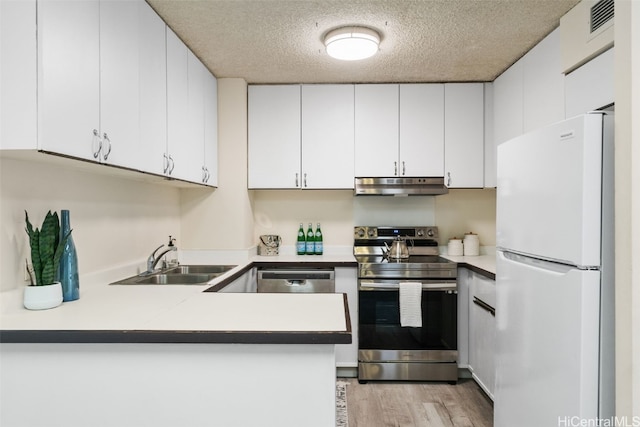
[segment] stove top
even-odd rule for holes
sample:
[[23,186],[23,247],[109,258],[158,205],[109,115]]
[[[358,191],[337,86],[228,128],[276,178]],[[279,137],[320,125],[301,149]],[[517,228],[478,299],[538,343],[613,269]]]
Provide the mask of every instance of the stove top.
[[[457,264],[439,256],[437,239],[438,233],[437,227],[429,226],[407,227],[390,227],[358,226],[354,229],[354,255],[358,263],[358,276],[362,279],[408,279],[451,279],[457,277]],[[410,256],[405,259],[395,259],[384,256],[386,249],[385,243],[389,243],[398,237],[405,238]]]

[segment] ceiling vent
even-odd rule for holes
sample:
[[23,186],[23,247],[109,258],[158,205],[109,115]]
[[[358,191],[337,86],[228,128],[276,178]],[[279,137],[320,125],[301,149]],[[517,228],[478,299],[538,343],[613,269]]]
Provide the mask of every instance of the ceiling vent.
[[591,7],[590,12],[590,32],[592,34],[602,27],[607,23],[613,19],[614,15],[614,0],[599,0],[595,5]]

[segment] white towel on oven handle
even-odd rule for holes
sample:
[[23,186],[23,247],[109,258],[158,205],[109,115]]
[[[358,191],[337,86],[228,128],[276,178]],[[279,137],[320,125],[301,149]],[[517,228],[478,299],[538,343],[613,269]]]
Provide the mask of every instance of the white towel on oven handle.
[[422,283],[416,282],[399,282],[399,299],[400,323],[402,327],[422,327],[422,314],[421,305]]

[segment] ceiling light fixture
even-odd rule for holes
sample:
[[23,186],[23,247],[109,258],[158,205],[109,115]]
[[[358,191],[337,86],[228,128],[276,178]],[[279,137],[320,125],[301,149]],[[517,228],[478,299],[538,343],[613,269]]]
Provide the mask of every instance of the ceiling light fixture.
[[379,34],[374,30],[364,27],[351,26],[336,29],[331,31],[325,36],[324,41],[328,55],[339,60],[359,60],[371,57],[377,53],[380,40]]

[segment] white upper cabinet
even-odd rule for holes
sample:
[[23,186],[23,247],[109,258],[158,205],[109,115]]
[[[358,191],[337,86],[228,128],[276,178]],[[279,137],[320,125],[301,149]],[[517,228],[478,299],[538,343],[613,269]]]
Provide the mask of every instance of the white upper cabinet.
[[100,7],[98,0],[76,1],[37,1],[38,25],[38,108],[39,124],[38,133],[39,149],[94,161],[99,161],[101,147],[100,122]]
[[302,85],[302,188],[317,189],[354,189],[354,85]]
[[37,59],[35,54],[37,50],[36,29],[36,0],[22,0],[20,1],[0,1],[0,94],[0,149],[28,149],[37,146]]
[[100,1],[100,132],[102,140],[101,161],[121,166],[133,168],[139,167],[140,160],[144,155],[140,148],[140,124],[138,112],[140,111],[140,52],[143,48],[140,44],[140,8],[145,5],[140,1]]
[[[205,83],[209,73],[207,69],[177,36],[171,29],[167,28],[167,149],[163,163],[167,175],[171,177],[197,183],[204,183],[206,178],[205,167],[205,98],[210,97],[211,93],[205,95],[205,91],[215,90],[210,83]],[[212,100],[207,100],[210,107]]]
[[[2,2],[2,38],[13,42],[3,43],[2,62],[3,105],[12,105],[12,111],[2,108],[2,120],[11,123],[2,127],[2,149],[38,150],[159,175],[168,175],[188,182],[201,183],[207,178],[210,186],[214,168],[217,181],[217,166],[205,167],[205,155],[211,165],[216,163],[217,137],[217,98],[215,78],[175,35],[144,0],[62,0]],[[205,138],[212,142],[205,153]],[[209,113],[205,121],[205,107]]]
[[167,74],[166,25],[152,9],[145,3],[141,1],[140,14],[140,26],[139,30],[140,42],[139,61],[139,94],[140,108],[139,112],[140,128],[140,136],[134,156],[136,160],[135,167],[141,170],[156,174],[163,174],[163,157],[166,151],[167,135]]
[[203,177],[203,183],[212,186],[218,186],[218,128],[217,79],[207,70],[205,70],[204,83],[204,154]]
[[494,94],[494,140],[497,145],[532,130],[552,124],[565,118],[565,83],[561,68],[560,37],[559,30],[557,29],[546,37],[537,45],[496,79],[493,84]]
[[614,102],[614,52],[615,48],[611,48],[585,64],[573,71],[565,77],[566,92],[566,117],[568,118],[607,106]]
[[445,85],[445,183],[450,188],[482,188],[484,184],[484,83],[451,83]]
[[523,57],[523,125],[522,134],[554,123],[563,120],[565,116],[564,89],[564,76],[561,69],[560,32],[558,28],[547,36]]
[[493,84],[494,96],[493,100],[494,110],[494,138],[496,146],[502,143],[522,134],[523,124],[523,61],[522,58],[496,78]]
[[188,57],[188,49],[170,28],[166,28],[167,56],[167,149],[163,162],[164,170],[167,175],[182,179],[194,178],[189,167],[180,156],[177,148],[189,143],[188,137],[190,136],[188,110],[189,106]]
[[300,167],[301,157],[301,87],[297,85],[271,85],[267,86],[249,86],[248,91],[248,188],[271,188],[275,189],[296,188],[301,188],[302,179]]
[[439,177],[444,175],[444,84],[401,84],[399,88],[400,92],[399,103],[399,169],[398,174],[402,176],[424,176]]
[[355,86],[355,177],[388,177],[398,175],[399,171],[398,159],[399,155],[399,86],[395,84],[360,84]]

